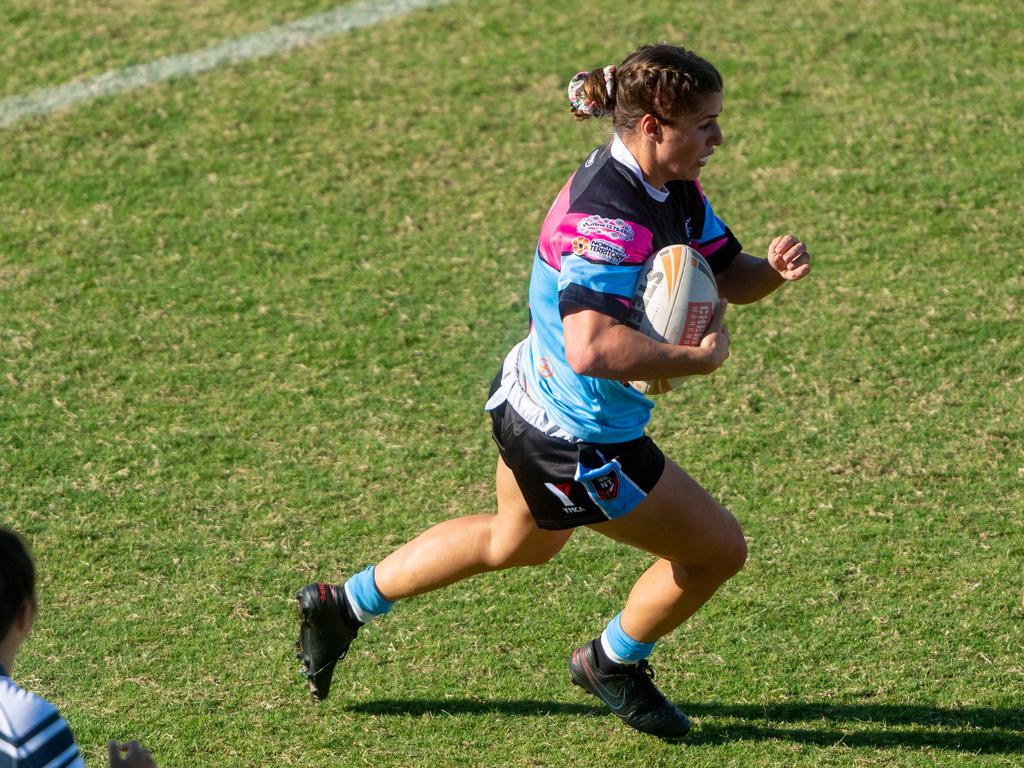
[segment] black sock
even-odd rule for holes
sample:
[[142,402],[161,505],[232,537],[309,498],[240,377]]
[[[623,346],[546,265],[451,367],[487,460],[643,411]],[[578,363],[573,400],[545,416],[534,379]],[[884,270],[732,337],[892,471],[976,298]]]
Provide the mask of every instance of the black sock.
[[341,607],[341,617],[343,622],[352,629],[357,629],[364,625],[356,616],[349,601],[343,585],[337,585],[335,588],[338,601]]
[[600,638],[595,641],[595,655],[598,668],[604,672],[612,672],[621,671],[624,665],[618,664],[607,656]]

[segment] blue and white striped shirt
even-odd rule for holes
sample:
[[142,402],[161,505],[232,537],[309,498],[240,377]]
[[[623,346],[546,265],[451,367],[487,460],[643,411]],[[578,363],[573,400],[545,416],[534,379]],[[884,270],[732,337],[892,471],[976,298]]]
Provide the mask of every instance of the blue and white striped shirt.
[[36,695],[22,689],[10,680],[5,669],[0,664],[0,768],[85,768],[76,743],[68,725],[53,705]]

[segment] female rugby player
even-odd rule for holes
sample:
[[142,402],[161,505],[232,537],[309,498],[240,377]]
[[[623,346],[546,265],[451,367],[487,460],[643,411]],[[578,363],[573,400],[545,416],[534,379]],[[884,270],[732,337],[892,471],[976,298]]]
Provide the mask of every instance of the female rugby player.
[[[561,550],[576,527],[584,526],[655,555],[657,560],[638,578],[623,608],[597,637],[571,653],[570,680],[598,697],[630,727],[666,738],[686,734],[691,722],[655,687],[647,660],[660,637],[678,627],[745,563],[745,539],[736,518],[643,434],[654,404],[625,381],[712,374],[729,356],[729,335],[722,321],[727,303],[751,303],[811,271],[806,246],[791,234],[774,238],[764,260],[745,253],[705,196],[697,179],[723,140],[719,119],[723,104],[723,81],[714,66],[684,48],[662,44],[640,47],[620,64],[577,74],[568,86],[571,109],[578,119],[609,117],[615,126],[612,140],[594,150],[570,177],[546,215],[536,249],[529,291],[531,333],[507,355],[487,403],[499,452],[496,476],[497,512],[456,518],[436,525],[341,585],[309,584],[297,594],[302,621],[297,649],[312,693],[326,698],[335,664],[346,652],[361,625],[389,611],[394,601],[428,592],[486,571],[545,563]],[[714,271],[722,300],[710,329],[697,348],[662,343],[647,338],[624,322],[646,259],[666,245],[684,243],[700,251]]]

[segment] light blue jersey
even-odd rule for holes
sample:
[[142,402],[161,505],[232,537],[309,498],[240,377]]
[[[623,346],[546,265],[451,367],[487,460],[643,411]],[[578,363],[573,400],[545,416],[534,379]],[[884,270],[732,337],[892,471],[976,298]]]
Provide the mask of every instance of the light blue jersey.
[[641,438],[655,403],[625,382],[575,374],[566,360],[562,320],[566,312],[579,307],[596,310],[624,322],[647,258],[669,244],[688,244],[703,254],[716,274],[725,269],[742,247],[718,216],[715,215],[696,181],[673,181],[660,191],[644,183],[638,164],[617,136],[610,144],[596,149],[566,183],[544,220],[535,256],[529,291],[531,329],[525,353],[519,357],[520,375],[526,394],[562,430],[574,439],[600,443],[616,443]]

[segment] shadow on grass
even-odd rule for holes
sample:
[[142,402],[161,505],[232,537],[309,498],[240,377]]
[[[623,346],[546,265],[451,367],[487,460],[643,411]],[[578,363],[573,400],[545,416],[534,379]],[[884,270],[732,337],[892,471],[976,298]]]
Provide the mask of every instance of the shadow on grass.
[[[680,708],[701,721],[690,735],[679,743],[714,745],[740,741],[776,740],[823,746],[926,748],[989,754],[1009,753],[1024,754],[1024,708],[997,709],[980,707],[946,708],[918,705],[846,704],[818,702],[756,704],[683,703]],[[371,701],[347,707],[349,711],[375,715],[502,715],[525,716],[570,715],[604,715],[600,708],[588,705],[536,700],[485,700],[455,699],[447,700],[412,699]],[[786,723],[804,723],[806,727],[789,727]],[[733,721],[725,723],[715,722],[722,719]]]
[[560,702],[531,700],[482,700],[460,699],[437,700],[427,699],[411,699],[409,700],[382,700],[365,702],[345,707],[350,712],[377,715],[407,715],[416,716],[445,714],[454,715],[509,715],[532,716],[563,715],[594,715],[595,707],[583,704],[569,704]]

